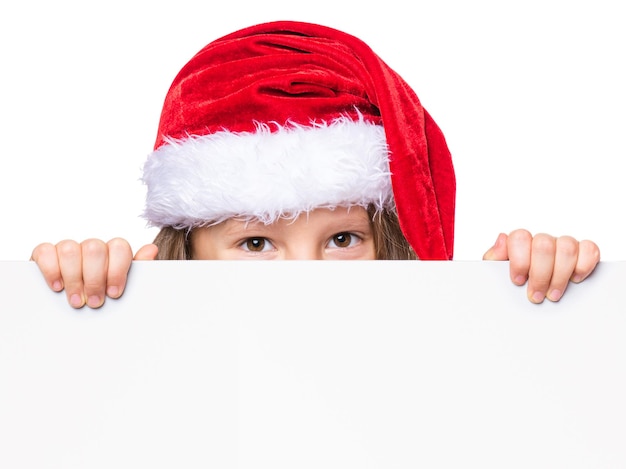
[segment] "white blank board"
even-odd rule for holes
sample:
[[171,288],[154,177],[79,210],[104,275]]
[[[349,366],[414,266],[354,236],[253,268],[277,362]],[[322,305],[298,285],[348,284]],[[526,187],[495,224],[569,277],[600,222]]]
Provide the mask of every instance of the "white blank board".
[[133,263],[126,295],[98,310],[72,310],[63,295],[50,292],[33,262],[0,262],[0,468],[319,468],[607,468],[626,467],[626,262],[604,262],[584,284],[572,285],[559,303],[530,304],[523,289],[509,283],[507,262],[250,262],[158,261]]

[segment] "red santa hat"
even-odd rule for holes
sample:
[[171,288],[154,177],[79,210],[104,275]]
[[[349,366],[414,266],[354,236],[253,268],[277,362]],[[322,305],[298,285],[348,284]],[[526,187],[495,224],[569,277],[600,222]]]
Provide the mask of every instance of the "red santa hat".
[[184,66],[174,80],[165,99],[154,149],[144,167],[143,180],[147,187],[145,215],[151,225],[190,228],[217,223],[235,216],[270,223],[281,217],[292,217],[323,207],[358,206],[397,210],[401,229],[420,259],[451,259],[453,254],[455,178],[451,157],[442,132],[422,106],[412,88],[361,40],[338,30],[314,24],[295,22],[276,22],[257,25],[229,34],[205,46]]

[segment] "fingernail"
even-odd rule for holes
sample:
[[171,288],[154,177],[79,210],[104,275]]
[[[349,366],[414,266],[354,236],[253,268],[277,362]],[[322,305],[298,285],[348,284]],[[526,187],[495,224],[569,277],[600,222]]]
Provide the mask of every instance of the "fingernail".
[[117,298],[119,295],[119,287],[115,286],[109,286],[107,289],[107,295],[112,298]]
[[101,298],[99,296],[95,295],[90,295],[87,301],[87,305],[92,308],[96,308],[100,306],[101,306],[102,302]]
[[61,282],[57,280],[58,281],[53,282],[52,287],[53,290],[56,291],[60,291],[62,290],[62,286]]
[[538,291],[532,294],[531,301],[535,303],[542,303],[545,298],[544,294]]
[[81,296],[77,294],[73,294],[70,298],[70,303],[72,307],[79,308],[83,306],[83,300]]
[[548,299],[555,302],[559,300],[562,296],[562,292],[560,290],[556,289],[555,289],[548,293]]
[[520,275],[514,278],[514,283],[517,285],[522,285],[525,283],[526,279],[524,276]]

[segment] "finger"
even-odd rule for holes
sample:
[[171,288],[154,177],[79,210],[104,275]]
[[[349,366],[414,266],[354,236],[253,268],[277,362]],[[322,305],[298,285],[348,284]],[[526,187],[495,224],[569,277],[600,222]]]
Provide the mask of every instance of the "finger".
[[552,236],[545,234],[538,234],[533,237],[532,243],[531,260],[528,281],[527,294],[530,301],[537,303],[541,303],[545,298],[549,288],[555,264],[556,246],[556,239]]
[[518,285],[522,285],[527,281],[531,263],[532,235],[527,230],[519,229],[511,232],[508,237],[507,244],[508,258],[510,262],[510,277],[514,284]]
[[75,308],[80,308],[85,305],[83,281],[81,246],[76,242],[71,240],[65,240],[57,243],[56,248],[61,274],[65,288],[67,298],[70,305]]
[[108,267],[108,249],[105,243],[98,239],[89,239],[81,242],[84,298],[87,305],[92,308],[98,308],[102,306],[104,302]]
[[562,236],[556,239],[556,248],[554,264],[552,276],[546,297],[551,301],[558,301],[564,293],[577,263],[579,250],[579,244],[577,240],[569,236]]
[[500,233],[497,238],[493,246],[488,250],[487,250],[483,256],[483,260],[502,261],[508,260],[508,256],[507,241],[508,237],[505,233]]
[[50,243],[42,243],[34,249],[31,255],[31,260],[35,261],[43,275],[46,282],[52,290],[58,292],[62,290],[64,286],[58,260],[56,247]]
[[135,255],[134,260],[155,260],[158,254],[158,247],[154,244],[149,244],[140,248]]
[[109,267],[107,275],[107,287],[106,294],[112,298],[119,298],[122,294],[126,286],[127,276],[132,260],[132,250],[128,242],[121,238],[114,238],[107,243],[109,254]]
[[600,261],[600,251],[598,246],[594,242],[587,240],[582,240],[579,244],[579,251],[577,263],[572,276],[571,280],[576,283],[581,282],[591,274]]

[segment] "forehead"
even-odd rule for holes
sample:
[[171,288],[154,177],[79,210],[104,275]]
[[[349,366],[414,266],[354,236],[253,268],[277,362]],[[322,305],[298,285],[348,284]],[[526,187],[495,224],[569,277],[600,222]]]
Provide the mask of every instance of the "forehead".
[[320,208],[307,212],[303,212],[293,216],[284,216],[271,223],[267,223],[258,219],[240,218],[231,218],[215,226],[221,226],[225,229],[244,229],[278,227],[284,227],[292,225],[310,226],[314,226],[331,223],[344,224],[355,224],[370,223],[371,220],[368,212],[364,207],[358,206],[349,206],[351,207]]

